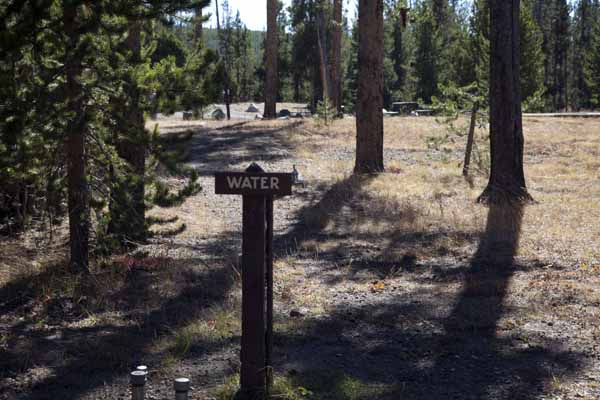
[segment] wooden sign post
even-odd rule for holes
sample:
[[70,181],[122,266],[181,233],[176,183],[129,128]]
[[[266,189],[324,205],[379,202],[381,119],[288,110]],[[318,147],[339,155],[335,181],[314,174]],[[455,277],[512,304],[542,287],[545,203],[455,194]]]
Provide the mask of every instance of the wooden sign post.
[[215,194],[243,195],[243,219],[242,268],[242,329],[241,352],[241,390],[245,393],[259,395],[270,387],[272,344],[273,291],[272,250],[273,228],[273,196],[291,195],[293,179],[291,173],[267,173],[258,165],[254,163],[243,172],[219,172],[215,174]]

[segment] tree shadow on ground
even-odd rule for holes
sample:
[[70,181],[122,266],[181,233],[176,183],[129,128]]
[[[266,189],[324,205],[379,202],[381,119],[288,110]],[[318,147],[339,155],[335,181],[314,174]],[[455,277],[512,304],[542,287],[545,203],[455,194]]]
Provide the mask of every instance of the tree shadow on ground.
[[[346,280],[382,279],[398,273],[421,271],[424,266],[420,254],[460,257],[464,254],[442,244],[449,237],[460,244],[476,243],[479,236],[478,232],[449,227],[442,227],[436,230],[422,226],[419,221],[428,218],[414,205],[407,201],[403,202],[374,194],[364,189],[375,179],[376,175],[353,175],[332,184],[321,183],[306,200],[308,204],[296,214],[296,223],[282,235],[276,236],[275,249],[281,254],[296,254],[302,257],[315,257],[329,265],[324,265],[325,270],[339,270],[340,263],[344,263],[346,274],[335,273],[324,277],[327,282],[334,285]],[[306,252],[307,243],[318,249]],[[432,270],[437,265],[427,265],[428,270]],[[456,264],[453,273],[460,273]],[[321,274],[324,269],[318,269],[315,273]]]
[[[230,291],[238,279],[231,267],[217,257],[210,266],[204,259],[189,258],[166,261],[167,265],[141,261],[123,267],[126,271],[118,272],[120,283],[113,290],[98,287],[104,273],[111,274],[111,271],[100,271],[89,278],[89,282],[73,282],[73,278],[63,266],[57,266],[32,276],[24,276],[0,288],[0,308],[5,316],[11,312],[19,322],[0,327],[6,342],[1,348],[0,379],[4,390],[11,390],[20,399],[40,400],[44,399],[75,398],[99,390],[123,379],[132,368],[143,363],[158,368],[169,349],[154,348],[160,339],[173,334],[190,323],[206,317],[214,307],[221,307],[230,301]],[[231,338],[223,337],[195,338],[193,345],[180,357],[205,357],[221,351],[231,345]],[[52,287],[58,280],[78,286],[74,290]],[[190,377],[198,384],[209,379],[198,369],[199,376]],[[48,281],[48,297],[40,296],[40,285]],[[214,243],[210,246],[216,251],[224,246]],[[108,397],[126,396],[127,394],[108,393]],[[115,314],[121,315],[115,321],[109,317]],[[123,390],[127,390],[127,384],[118,386]],[[105,285],[111,285],[111,279],[106,279]],[[28,374],[30,379],[17,379]],[[164,289],[168,281],[173,287]]]
[[247,122],[227,125],[217,129],[202,132],[193,136],[189,142],[190,152],[188,163],[196,168],[201,176],[211,176],[215,171],[230,170],[238,170],[253,162],[274,162],[291,157],[291,154],[295,147],[290,138],[285,136],[293,129],[303,124],[300,120],[295,122],[267,127]]
[[[345,293],[334,299],[338,304],[325,315],[295,323],[279,319],[282,328],[276,334],[276,354],[275,369],[283,368],[297,385],[326,395],[322,398],[391,399],[534,399],[549,391],[554,376],[571,377],[584,366],[584,354],[566,350],[564,344],[540,334],[533,338],[524,333],[500,325],[501,318],[515,310],[506,307],[508,289],[514,272],[529,267],[515,264],[523,212],[522,207],[506,207],[491,205],[488,212],[486,228],[480,238],[477,250],[469,262],[437,266],[437,279],[429,282],[426,290],[411,290],[402,288],[376,296],[357,298]],[[352,178],[335,184],[316,201],[299,212],[297,225],[278,240],[279,250],[290,252],[289,246],[301,247],[301,243],[308,240],[325,242],[332,237],[326,227],[341,214],[354,212],[352,204],[361,188],[370,181],[370,177]],[[352,264],[347,275],[338,276],[331,284],[353,277],[358,271],[385,269],[382,276],[395,269],[410,275],[416,260],[409,255],[390,265],[377,264],[377,253],[381,250],[425,241],[426,248],[433,248],[430,233],[413,231],[409,227],[396,233],[384,246],[375,243],[363,244],[356,253],[339,251],[340,245],[327,248],[318,255],[329,263],[337,258],[354,257],[360,261]],[[448,280],[457,281],[460,276],[463,288],[455,299],[443,293]],[[356,382],[357,391],[352,397],[331,393],[333,387],[342,387],[349,382]],[[366,242],[376,239],[367,235],[353,239]],[[477,240],[471,233],[463,232],[465,240]],[[398,210],[398,216],[410,216],[410,210]],[[374,244],[377,251],[370,253],[364,251]],[[414,280],[424,283],[418,275]],[[448,232],[438,232],[442,238]]]

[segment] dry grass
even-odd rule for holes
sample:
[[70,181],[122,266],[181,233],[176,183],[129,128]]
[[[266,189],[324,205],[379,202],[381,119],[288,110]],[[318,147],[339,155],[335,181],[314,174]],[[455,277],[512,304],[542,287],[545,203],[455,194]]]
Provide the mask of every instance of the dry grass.
[[[528,208],[522,234],[521,255],[563,264],[600,264],[600,185],[600,121],[577,119],[524,119],[526,145],[525,170],[530,191],[539,204]],[[365,196],[364,205],[369,207],[368,214],[378,214],[391,225],[407,221],[393,214],[407,204],[414,208],[413,212],[421,216],[419,222],[433,230],[451,228],[475,233],[480,228],[485,210],[473,203],[487,182],[484,176],[477,177],[475,189],[470,189],[461,176],[460,164],[464,144],[459,141],[448,144],[455,152],[447,159],[438,159],[426,146],[426,137],[445,134],[444,127],[439,125],[434,118],[388,118],[385,125],[385,150],[390,152],[397,148],[411,153],[408,161],[393,159],[388,161],[386,169],[400,173],[387,173],[371,180],[360,189]],[[294,132],[301,154],[310,156],[306,170],[309,179],[331,183],[348,175],[352,169],[352,160],[332,160],[329,152],[323,152],[324,147],[352,148],[354,137],[354,120],[336,121],[327,135],[316,134],[316,127],[308,123]],[[357,230],[379,228],[367,226],[374,221],[367,215],[360,215],[360,226],[353,226]],[[356,187],[340,188],[339,196],[344,197]]]
[[[445,136],[445,128],[434,118],[410,118],[386,118],[385,126],[386,173],[366,179],[351,178],[355,133],[355,119],[340,120],[327,127],[320,127],[307,119],[297,126],[291,126],[289,121],[253,121],[245,123],[245,128],[282,129],[279,138],[292,144],[295,162],[310,185],[323,193],[297,216],[314,233],[319,233],[327,238],[306,238],[298,243],[298,251],[318,262],[323,254],[332,253],[346,259],[354,257],[353,246],[362,251],[372,251],[379,263],[401,263],[407,255],[414,256],[421,261],[447,255],[467,259],[473,254],[478,234],[484,229],[486,209],[474,203],[488,181],[484,175],[476,176],[474,188],[470,188],[462,177],[460,166],[464,144],[461,139],[445,144],[452,151],[442,155],[428,148],[427,138]],[[585,294],[587,300],[594,300],[599,294],[590,288],[600,279],[594,268],[600,266],[600,185],[600,121],[577,119],[532,119],[524,120],[526,144],[525,167],[530,191],[539,204],[527,208],[521,237],[520,258],[548,266],[559,266],[577,269],[584,264],[590,267],[580,292]],[[281,261],[288,268],[281,268],[278,278],[285,294],[296,301],[299,307],[310,306],[317,315],[324,312],[323,290],[309,280],[301,268],[295,267],[299,259],[293,255]],[[232,229],[229,221],[211,217],[215,205],[195,198],[175,212],[189,228],[179,237],[209,237]],[[201,130],[228,127],[228,122],[207,122]],[[348,268],[350,261],[341,264],[337,268]],[[407,241],[408,235],[415,235],[414,239]],[[486,133],[480,129],[479,137]]]

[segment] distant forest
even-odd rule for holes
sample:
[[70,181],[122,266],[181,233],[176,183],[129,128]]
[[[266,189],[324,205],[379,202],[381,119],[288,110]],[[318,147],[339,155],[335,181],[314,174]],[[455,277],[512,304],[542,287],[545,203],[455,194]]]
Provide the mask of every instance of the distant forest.
[[[247,32],[249,37],[248,42],[249,48],[252,49],[253,59],[258,60],[262,59],[264,51],[265,31],[256,31],[248,30]],[[203,35],[204,45],[209,49],[215,51],[219,50],[219,34],[216,28],[203,28]],[[193,30],[191,25],[185,24],[187,25],[181,25],[173,28],[178,36],[190,50],[193,46]]]
[[[410,2],[399,0],[384,1],[385,69],[384,97],[386,108],[394,101],[418,101],[427,104],[455,101],[457,97],[487,95],[487,74],[489,70],[489,10],[485,0],[465,1],[420,0]],[[521,70],[525,111],[589,110],[600,107],[600,2],[596,0],[522,0],[520,21],[521,37]],[[279,31],[279,101],[309,102],[313,107],[323,98],[317,33],[322,32],[324,44],[331,40],[332,26],[328,22],[321,26],[321,21],[331,21],[331,9],[316,1],[293,1],[289,8],[280,3],[278,19]],[[265,32],[247,30],[240,16],[223,0],[220,12],[221,32],[204,27],[204,43],[207,48],[220,52],[232,81],[232,101],[253,100],[262,102],[264,73],[263,57]],[[347,110],[353,110],[358,70],[356,20],[348,20],[349,9],[344,11],[342,55],[343,75],[342,83],[343,101]],[[192,49],[195,25],[183,22],[171,27],[187,49]]]

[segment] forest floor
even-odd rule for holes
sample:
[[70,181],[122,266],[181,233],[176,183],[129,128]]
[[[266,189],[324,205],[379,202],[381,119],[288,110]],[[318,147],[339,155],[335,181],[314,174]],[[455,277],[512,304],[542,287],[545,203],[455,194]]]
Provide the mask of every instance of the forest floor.
[[[189,164],[199,169],[203,191],[177,208],[151,211],[157,222],[151,242],[130,254],[96,261],[90,278],[72,277],[64,270],[64,238],[58,231],[51,242],[47,234],[29,234],[0,244],[0,399],[128,399],[128,372],[141,363],[149,367],[147,399],[173,399],[172,378],[188,376],[194,384],[190,399],[231,399],[239,370],[240,306],[241,197],[214,195],[214,170],[242,170],[255,160],[267,171],[290,171],[295,163],[306,181],[306,187],[296,187],[293,195],[275,202],[275,315],[274,368],[279,399],[365,400],[370,399],[600,400],[600,119],[524,119],[526,141],[525,160],[529,190],[538,203],[525,208],[516,260],[499,271],[481,267],[475,256],[485,230],[488,209],[475,203],[487,180],[478,174],[471,188],[460,175],[464,138],[443,139],[447,130],[433,118],[385,118],[385,174],[360,178],[353,177],[355,120],[343,119],[326,128],[310,120],[226,122],[159,120],[163,135],[192,130],[194,134],[185,145]],[[482,129],[478,134],[480,163],[486,164]]]

